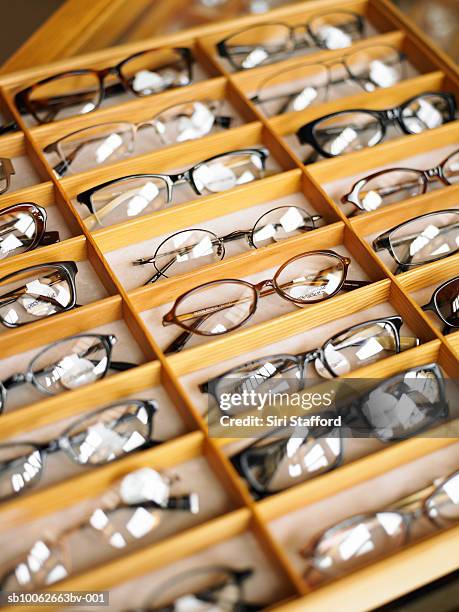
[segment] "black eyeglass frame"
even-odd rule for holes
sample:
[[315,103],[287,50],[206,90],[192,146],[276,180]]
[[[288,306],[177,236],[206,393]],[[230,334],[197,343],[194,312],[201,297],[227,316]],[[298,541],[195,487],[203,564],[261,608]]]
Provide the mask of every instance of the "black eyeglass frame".
[[[356,12],[344,9],[339,9],[335,11],[328,11],[311,15],[307,22],[303,24],[291,25],[284,22],[265,22],[246,27],[229,35],[217,43],[216,47],[218,55],[227,60],[234,69],[238,71],[242,71],[247,70],[238,65],[233,59],[231,51],[228,49],[227,44],[231,39],[255,28],[262,26],[281,26],[286,28],[288,32],[288,38],[286,41],[290,48],[273,54],[273,57],[280,58],[264,63],[260,63],[257,67],[271,64],[279,62],[285,57],[290,57],[297,49],[315,47],[319,49],[330,49],[312,31],[310,23],[315,19],[337,14],[347,14],[353,17],[357,27],[358,39],[362,38],[365,27],[364,17]],[[313,43],[312,46],[306,38],[302,41],[297,39],[295,33],[304,28],[305,32]]]
[[[77,301],[76,275],[78,271],[77,264],[73,261],[64,261],[60,262],[52,262],[44,264],[39,264],[22,269],[11,273],[5,276],[0,278],[0,285],[15,277],[19,274],[21,275],[52,268],[57,270],[62,276],[62,280],[68,283],[70,290],[70,298],[69,303],[65,306],[58,305],[60,309],[56,312],[37,319],[42,320],[61,313],[69,311],[78,306]],[[6,327],[11,328],[16,328],[31,324],[35,321],[21,322],[9,322],[0,316],[0,323]],[[0,308],[4,306],[3,302],[4,298],[8,297],[9,293],[15,293],[15,290],[2,294],[0,289]],[[17,297],[12,296],[12,302],[16,301]]]
[[[98,467],[118,460],[124,457],[119,457],[112,460],[95,463],[81,463],[75,455],[71,446],[68,441],[68,435],[71,430],[78,426],[78,424],[107,411],[111,410],[124,406],[137,406],[146,410],[148,415],[148,441],[134,449],[135,452],[150,448],[160,443],[151,438],[153,431],[153,418],[158,409],[156,400],[137,400],[127,399],[88,413],[78,418],[65,428],[59,436],[46,443],[42,443],[31,441],[18,441],[0,444],[0,453],[8,449],[13,449],[19,447],[29,447],[40,454],[41,465],[39,475],[34,477],[34,484],[32,488],[36,487],[45,470],[46,457],[57,452],[64,452],[68,458],[77,465],[82,466]],[[8,496],[0,497],[1,502],[10,499],[14,499],[29,491],[29,487],[25,487],[19,491]],[[17,461],[21,457],[15,457],[12,462]],[[127,451],[124,456],[125,456],[134,451]],[[0,459],[0,466],[4,461]],[[0,471],[5,468],[0,467]]]
[[441,312],[441,309],[438,304],[438,296],[441,291],[451,283],[459,283],[459,275],[446,281],[439,286],[433,293],[431,298],[429,302],[421,307],[423,311],[431,311],[435,313],[440,319],[444,323],[445,327],[442,331],[443,335],[447,335],[455,330],[459,328],[459,321],[458,325],[454,325],[448,322]]
[[269,151],[264,147],[252,148],[239,149],[218,154],[202,161],[182,172],[175,174],[134,174],[107,181],[79,193],[76,198],[79,203],[86,206],[93,215],[97,215],[92,202],[92,197],[96,192],[116,183],[134,179],[150,178],[163,180],[166,186],[167,204],[171,203],[172,199],[174,184],[187,182],[198,196],[202,194],[193,178],[194,173],[201,166],[221,157],[225,157],[231,155],[258,155],[262,165],[262,172],[264,173],[266,169],[266,161],[269,155]]
[[113,348],[117,341],[116,336],[112,334],[106,335],[100,334],[88,333],[86,334],[79,334],[64,338],[57,341],[39,351],[32,359],[24,372],[12,374],[6,379],[0,381],[0,416],[5,408],[8,390],[27,383],[31,384],[43,395],[51,397],[56,395],[40,385],[35,379],[34,369],[34,365],[43,354],[52,348],[70,340],[77,340],[81,338],[91,338],[98,339],[102,347],[106,354],[107,363],[104,371],[94,382],[103,379],[110,369],[118,372],[122,372],[138,366],[130,362],[112,361],[111,357]]
[[271,355],[250,361],[235,367],[220,375],[198,385],[200,392],[210,394],[219,406],[219,400],[217,392],[217,388],[220,380],[229,377],[231,373],[254,364],[258,364],[267,359],[282,358],[286,358],[290,361],[295,361],[299,370],[302,372],[302,378],[299,382],[298,392],[304,388],[304,380],[307,366],[318,358],[321,361],[332,378],[340,377],[333,370],[329,364],[326,354],[326,349],[329,344],[333,344],[335,340],[344,334],[348,334],[373,324],[388,324],[391,328],[394,334],[395,340],[395,354],[399,353],[401,348],[401,338],[400,331],[403,324],[403,320],[401,316],[397,315],[387,317],[384,317],[366,321],[355,325],[336,333],[325,341],[321,347],[296,354],[282,354]]
[[361,113],[372,117],[378,122],[381,133],[380,139],[371,146],[373,147],[380,143],[385,139],[388,126],[395,123],[405,135],[412,135],[417,133],[409,129],[404,122],[403,111],[419,98],[423,98],[427,96],[436,96],[442,98],[447,104],[448,117],[441,125],[454,121],[457,108],[455,97],[453,93],[437,91],[427,91],[410,98],[398,106],[387,109],[381,109],[353,108],[346,110],[338,111],[319,117],[314,120],[303,125],[297,130],[296,135],[300,144],[312,146],[316,152],[326,158],[332,158],[340,156],[328,152],[321,147],[315,136],[315,127],[322,122],[333,118],[352,113]]
[[[391,237],[394,232],[406,225],[427,217],[443,214],[453,214],[458,215],[458,222],[457,226],[459,230],[459,209],[445,209],[443,210],[435,211],[418,216],[403,222],[381,234],[374,239],[372,243],[373,249],[377,252],[384,250],[387,250],[392,258],[398,265],[395,274],[406,271],[410,269],[449,257],[453,255],[459,251],[459,245],[454,251],[441,255],[434,259],[430,259],[426,262],[414,263],[409,263],[400,261],[393,247]],[[402,238],[403,242],[407,242],[411,240],[409,236]]]
[[[361,408],[372,394],[380,387],[384,388],[392,382],[400,381],[408,372],[427,371],[432,372],[438,384],[439,392],[439,400],[434,403],[440,407],[438,415],[431,419],[417,430],[405,436],[381,437],[374,432],[373,436],[381,442],[386,444],[404,441],[429,429],[436,423],[445,420],[449,415],[449,406],[446,398],[445,383],[442,372],[436,363],[423,366],[418,366],[397,374],[383,381],[378,385],[355,399],[347,402],[331,413],[333,417],[341,416],[345,424],[357,431],[361,428],[363,432],[368,432],[374,428]],[[252,493],[258,500],[277,493],[282,490],[276,491],[268,491],[253,478],[248,463],[248,454],[264,440],[273,436],[272,444],[265,447],[265,452],[277,453],[276,447],[283,440],[276,439],[272,431],[264,434],[230,458],[231,462],[240,476],[246,480]],[[339,427],[333,437],[339,440],[339,451],[334,462],[329,465],[321,474],[329,472],[341,466],[344,459],[343,427]],[[313,439],[319,440],[330,435],[330,430],[319,427],[319,435],[312,435],[305,438],[303,444]],[[273,431],[277,433],[285,428],[281,427]]]

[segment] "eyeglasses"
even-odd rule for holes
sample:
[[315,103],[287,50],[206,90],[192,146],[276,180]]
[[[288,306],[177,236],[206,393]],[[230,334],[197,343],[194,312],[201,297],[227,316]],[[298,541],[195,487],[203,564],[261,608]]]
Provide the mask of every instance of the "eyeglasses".
[[321,302],[332,297],[342,290],[350,290],[369,285],[371,281],[346,280],[350,259],[328,250],[318,250],[300,254],[286,261],[277,271],[272,279],[263,280],[255,285],[243,280],[227,279],[212,281],[200,285],[177,298],[171,310],[165,314],[162,321],[164,326],[175,324],[186,331],[165,349],[166,353],[180,351],[193,334],[204,336],[218,336],[239,328],[251,318],[257,308],[259,299],[277,293],[281,298],[298,305],[303,305]]
[[445,325],[443,332],[445,335],[459,328],[459,275],[441,284],[434,292],[429,303],[421,307],[425,311],[433,311],[441,320]]
[[75,278],[78,271],[76,264],[72,261],[35,265],[9,274],[0,279],[0,323],[6,327],[15,328],[45,318],[49,316],[67,311],[77,306],[76,299],[76,285]]
[[264,148],[247,148],[217,155],[207,159],[178,174],[144,174],[132,175],[108,181],[78,194],[77,201],[86,206],[92,214],[83,220],[90,229],[97,225],[102,226],[112,225],[143,214],[147,214],[163,208],[171,202],[174,185],[187,183],[197,195],[216,193],[228,190],[243,184],[262,178],[265,174],[266,160],[270,152]]
[[403,318],[397,315],[367,321],[350,327],[336,334],[324,342],[321,347],[294,355],[289,354],[271,355],[242,364],[198,386],[201,392],[211,394],[220,406],[222,393],[231,395],[241,389],[248,388],[263,392],[267,388],[271,389],[273,385],[282,387],[283,392],[292,393],[302,390],[307,382],[309,368],[313,365],[315,374],[326,379],[341,376],[397,353],[419,345],[419,339],[400,335],[400,330],[403,324]]
[[14,167],[12,161],[8,158],[0,158],[0,194],[5,193],[10,188],[11,180],[11,176],[15,174]]
[[292,26],[282,23],[265,23],[247,28],[231,35],[219,42],[216,46],[219,56],[228,60],[232,67],[237,70],[244,70],[279,61],[294,54],[298,50],[316,47],[323,49],[338,49],[348,47],[363,36],[364,24],[363,18],[359,15],[350,11],[334,11],[312,16],[306,24],[297,26]]
[[[260,498],[280,491],[339,467],[344,461],[344,439],[355,437],[374,438],[385,443],[408,439],[448,418],[449,410],[445,395],[443,375],[436,364],[415,368],[399,374],[383,382],[368,392],[321,416],[341,417],[341,427],[324,426],[285,428],[268,432],[230,459],[241,476],[246,480],[255,496]],[[287,384],[294,386],[294,373],[289,376]],[[390,339],[389,334],[384,338],[381,333],[380,339]],[[293,391],[282,388],[283,393]],[[258,377],[263,378],[263,371]],[[387,350],[385,356],[391,353]],[[292,369],[298,366],[294,363]]]
[[26,492],[37,485],[44,472],[47,456],[62,452],[72,461],[81,466],[101,466],[120,458],[130,453],[154,446],[157,443],[152,440],[153,418],[157,408],[156,402],[149,400],[126,400],[88,414],[73,421],[57,438],[45,443],[29,441],[0,444],[0,499],[4,500]]
[[459,471],[435,482],[431,486],[401,500],[394,505],[376,513],[353,516],[326,530],[301,553],[310,563],[310,567],[329,577],[340,576],[375,560],[380,557],[394,552],[408,543],[415,523],[425,518],[438,529],[444,528],[459,520]]
[[302,111],[308,107],[326,102],[331,86],[339,93],[338,86],[350,83],[361,90],[372,91],[376,89],[389,87],[403,80],[403,70],[405,55],[395,48],[388,45],[375,45],[349,53],[335,60],[330,60],[319,63],[303,63],[275,73],[263,81],[256,94],[251,101],[257,104],[268,117],[284,113]]
[[165,523],[169,512],[189,512],[196,515],[199,510],[199,499],[196,493],[175,496],[171,493],[175,481],[150,468],[141,468],[126,475],[112,492],[111,499],[105,496],[98,507],[79,524],[70,527],[54,536],[36,540],[29,551],[10,563],[11,568],[0,580],[0,589],[21,591],[56,583],[74,573],[82,560],[74,553],[79,547],[88,546],[92,553],[84,557],[86,567],[94,565],[95,559],[104,558],[133,547]]
[[59,241],[59,233],[55,231],[46,232],[47,214],[45,208],[32,203],[27,202],[13,205],[0,210],[0,260],[18,254],[33,250],[37,247],[53,244]]
[[196,610],[220,610],[226,612],[254,612],[261,609],[265,606],[245,602],[244,586],[246,582],[254,573],[252,569],[235,570],[227,566],[211,566],[209,567],[201,567],[182,572],[162,582],[148,597],[146,605],[128,610],[125,612],[158,612],[162,611],[177,612],[182,609],[184,605],[191,606]]
[[63,72],[39,81],[17,93],[15,97],[16,106],[21,113],[30,115],[39,123],[47,123],[55,120],[91,112],[97,109],[106,97],[128,92],[140,97],[158,93],[167,89],[188,85],[192,82],[192,65],[194,60],[191,50],[187,48],[164,48],[140,52],[130,56],[114,66],[110,66],[99,70],[93,69],[82,69]]
[[43,151],[48,154],[56,153],[60,160],[53,169],[61,177],[70,172],[77,173],[134,155],[139,131],[151,128],[164,146],[200,138],[219,129],[228,129],[234,119],[230,116],[221,114],[220,109],[222,104],[220,100],[197,100],[179,104],[166,108],[151,119],[137,124],[125,121],[98,124],[75,131],[46,146]]
[[398,265],[395,274],[402,272],[414,267],[442,259],[456,253],[459,249],[459,210],[449,209],[425,214],[400,224],[378,236],[372,243],[373,247],[376,252],[387,250]]
[[425,170],[421,170],[410,168],[391,168],[374,173],[356,182],[351,191],[340,199],[343,204],[352,204],[363,211],[370,211],[423,194],[427,191],[429,185],[437,181],[447,186],[457,184],[459,180],[459,148],[442,161],[438,166]]
[[170,236],[159,245],[152,257],[147,257],[135,260],[133,265],[140,265],[153,264],[157,272],[144,283],[146,285],[177,274],[183,274],[220,260],[225,257],[225,244],[244,239],[250,248],[260,248],[315,229],[316,222],[323,218],[319,215],[310,216],[303,208],[291,206],[285,206],[272,209],[261,216],[255,223],[251,230],[237,230],[221,237],[208,230],[200,229],[183,230]]
[[71,336],[56,342],[41,350],[30,362],[25,372],[17,373],[0,382],[0,414],[5,407],[8,393],[13,389],[28,383],[32,384],[37,391],[45,395],[56,395],[67,390],[72,390],[104,378],[109,370],[121,372],[136,367],[136,364],[111,360],[112,349],[117,340],[115,335],[87,334]]
[[435,128],[454,120],[456,111],[456,103],[453,94],[438,92],[427,92],[411,98],[399,106],[384,110],[353,109],[332,113],[316,119],[302,126],[297,132],[298,141],[303,145],[308,144],[314,148],[317,153],[327,158],[349,153],[377,145],[385,139],[388,126],[392,125],[399,128],[404,134],[417,134],[427,130]]
[[13,121],[2,125],[0,125],[0,136],[6,134],[17,131],[19,127],[17,123]]

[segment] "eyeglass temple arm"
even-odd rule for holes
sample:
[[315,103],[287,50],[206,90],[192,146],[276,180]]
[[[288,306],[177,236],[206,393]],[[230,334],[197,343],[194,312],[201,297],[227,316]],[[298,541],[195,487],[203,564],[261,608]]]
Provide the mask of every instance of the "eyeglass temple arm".
[[60,242],[60,235],[58,231],[45,231],[39,243],[42,246],[46,246],[54,244]]
[[[192,330],[188,331],[184,331],[163,350],[165,354],[180,352],[184,347],[193,334]],[[192,325],[192,329],[197,329],[211,314],[198,318]]]
[[[372,244],[374,250],[378,251],[386,249],[390,246],[390,244],[394,247],[406,244],[411,242],[419,236],[419,234],[412,234],[396,240],[389,241],[387,233],[385,233],[375,239]],[[439,233],[443,233],[459,227],[459,223],[455,223],[439,228]]]
[[[110,364],[109,369],[119,372],[121,372],[129,370],[134,368],[138,366],[139,365],[131,362],[117,361],[111,361]],[[99,362],[94,361],[95,365]]]
[[13,121],[4,125],[0,126],[0,135],[2,135],[15,131],[19,129],[19,127],[17,123]]
[[118,506],[118,508],[131,508],[136,507],[141,508],[149,508],[161,510],[187,511],[196,514],[199,512],[199,497],[197,493],[184,494],[186,495],[169,497],[165,505],[160,504],[152,500],[148,500],[131,504],[127,504],[122,506]]
[[[74,160],[76,156],[90,141],[89,142],[81,143],[77,146],[66,156],[65,160],[63,160],[54,166],[53,169],[60,177],[64,175],[67,171],[70,165]],[[51,152],[54,148],[52,145],[44,149],[45,152]]]

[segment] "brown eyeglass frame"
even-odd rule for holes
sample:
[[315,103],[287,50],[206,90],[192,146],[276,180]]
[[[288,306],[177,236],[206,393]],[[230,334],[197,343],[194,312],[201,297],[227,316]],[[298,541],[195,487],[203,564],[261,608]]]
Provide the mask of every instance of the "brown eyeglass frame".
[[[341,204],[351,204],[363,212],[371,212],[362,205],[359,201],[359,194],[363,187],[372,180],[380,176],[394,172],[408,172],[417,174],[422,183],[422,191],[417,195],[421,195],[426,193],[430,183],[437,181],[441,182],[446,187],[456,184],[449,181],[444,172],[444,168],[450,158],[459,154],[459,148],[453,151],[436,166],[423,170],[414,168],[402,167],[390,167],[368,175],[357,181],[349,192],[341,197]],[[400,186],[394,185],[389,185],[384,188],[398,190]]]
[[[163,326],[175,324],[185,331],[178,337],[165,349],[165,353],[177,352],[181,350],[192,334],[204,336],[215,336],[225,334],[236,330],[246,323],[253,315],[257,309],[259,298],[277,293],[281,298],[296,304],[304,305],[322,302],[331,298],[342,290],[352,290],[369,285],[372,281],[347,280],[346,277],[351,260],[331,250],[316,250],[302,253],[289,259],[281,265],[272,278],[261,281],[256,284],[240,279],[226,279],[210,281],[194,287],[177,298],[171,310],[164,315],[162,321]],[[192,328],[184,326],[176,315],[177,308],[184,299],[199,289],[221,284],[224,283],[240,284],[251,289],[253,293],[253,301],[249,313],[240,323],[230,330],[211,334],[198,330],[200,324],[207,316],[232,305],[231,303],[205,308],[189,314],[195,316],[202,312],[202,316],[197,318]],[[343,268],[341,281],[332,293],[324,297],[304,301],[293,298],[282,291],[281,286],[277,284],[277,279],[286,267],[295,261],[306,256],[326,256],[334,258],[340,262]]]
[[[151,52],[171,51],[175,51],[185,63],[188,74],[188,82],[184,85],[189,85],[192,81],[192,67],[194,59],[191,49],[187,47],[160,47],[156,49],[148,49],[131,55],[115,65],[100,69],[80,69],[65,71],[43,79],[25,88],[17,93],[14,98],[18,110],[23,114],[30,114],[40,124],[44,124],[54,122],[54,117],[48,121],[44,121],[35,113],[34,106],[30,101],[30,94],[37,88],[53,81],[67,76],[92,75],[97,78],[99,85],[98,97],[94,107],[90,112],[94,112],[99,107],[106,96],[111,95],[115,95],[127,91],[133,93],[137,97],[146,97],[153,94],[147,94],[143,95],[133,89],[128,81],[123,74],[122,70],[125,64],[136,58]],[[108,88],[104,85],[105,78],[110,75],[115,76],[119,79],[119,83],[115,83]],[[80,94],[63,94],[65,99],[75,95],[79,98]],[[159,91],[158,93],[173,88],[170,86]],[[77,113],[72,116],[78,116],[82,113]]]
[[7,158],[0,157],[0,181],[5,181],[5,185],[4,188],[0,188],[0,194],[5,193],[10,188],[11,180],[11,176],[15,174],[15,170],[11,159]]
[[59,231],[46,231],[47,213],[44,208],[32,202],[25,202],[23,203],[15,204],[3,209],[0,209],[0,221],[2,216],[19,212],[23,212],[32,216],[36,224],[37,230],[35,236],[31,239],[30,243],[24,251],[24,253],[32,250],[39,246],[46,246],[54,244],[60,241]]

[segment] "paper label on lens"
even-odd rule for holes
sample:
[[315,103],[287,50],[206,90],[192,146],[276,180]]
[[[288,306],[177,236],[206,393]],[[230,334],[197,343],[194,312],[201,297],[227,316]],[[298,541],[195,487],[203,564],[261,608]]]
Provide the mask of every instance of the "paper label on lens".
[[383,347],[376,338],[370,338],[364,342],[361,347],[356,353],[356,355],[360,361],[365,361],[378,354],[385,349]]
[[316,99],[318,94],[316,89],[312,88],[314,87],[306,86],[294,99],[292,105],[293,110],[300,111],[306,108]]
[[28,313],[37,316],[45,316],[49,314],[55,313],[58,309],[57,305],[40,299],[42,297],[49,298],[57,302],[65,308],[70,302],[70,292],[67,283],[57,284],[52,287],[46,284],[42,283],[38,279],[26,284],[27,293],[17,300]]
[[333,155],[338,155],[342,153],[350,144],[358,138],[358,134],[354,129],[350,127],[346,127],[336,139],[331,143],[330,150]]
[[370,76],[373,82],[380,86],[384,88],[389,87],[396,83],[398,79],[398,74],[396,69],[389,66],[380,60],[373,60],[370,65]]
[[317,33],[321,40],[324,42],[328,49],[338,49],[347,47],[352,44],[352,38],[342,30],[338,28],[328,24],[327,24],[320,27]]
[[53,373],[62,386],[68,389],[73,389],[97,380],[97,370],[95,365],[88,359],[82,358],[75,354],[64,357],[57,365]]
[[13,233],[9,233],[3,240],[0,240],[0,252],[5,255],[15,250],[24,246],[22,241],[17,238]]
[[226,166],[221,162],[215,162],[211,164],[203,164],[197,168],[193,175],[195,180],[199,181],[203,185],[199,189],[205,188],[212,192],[217,192],[227,190],[234,187],[236,184],[236,177],[232,169]]
[[162,507],[166,505],[170,495],[169,485],[158,472],[150,468],[141,468],[123,477],[119,490],[122,500],[127,504],[136,504],[148,501],[153,501]]
[[419,103],[419,107],[417,111],[417,115],[429,128],[433,128],[438,126],[442,124],[443,122],[442,114],[430,103],[420,98]]
[[[327,345],[325,352],[326,359],[335,374],[342,375],[349,373],[351,370],[350,364],[345,355],[340,352],[335,350],[332,345]],[[315,364],[316,370],[319,375],[325,378],[332,378],[332,376],[320,359],[316,359]]]
[[177,142],[182,142],[199,138],[209,133],[213,126],[215,118],[214,116],[207,107],[200,103],[195,103],[195,109],[191,117],[181,116],[178,120],[178,129]]
[[262,47],[257,47],[250,52],[247,56],[242,63],[242,67],[246,69],[252,68],[260,64],[269,57],[265,49],[261,48]]
[[445,482],[442,488],[446,493],[450,499],[454,504],[459,504],[459,476],[455,476],[451,478],[446,482]]
[[142,91],[153,91],[164,88],[164,80],[162,76],[155,72],[150,71],[146,70],[140,70],[135,76],[132,85],[133,89],[137,92]]
[[362,198],[362,203],[365,209],[369,211],[375,210],[381,205],[383,201],[380,195],[375,191],[371,190],[364,194]]
[[104,140],[101,143],[96,149],[95,154],[96,160],[99,164],[104,162],[112,156],[123,144],[123,140],[120,135],[114,133],[109,136]]
[[36,229],[35,222],[31,216],[27,214],[19,213],[17,216],[17,220],[14,226],[16,230],[30,239],[34,236]]

